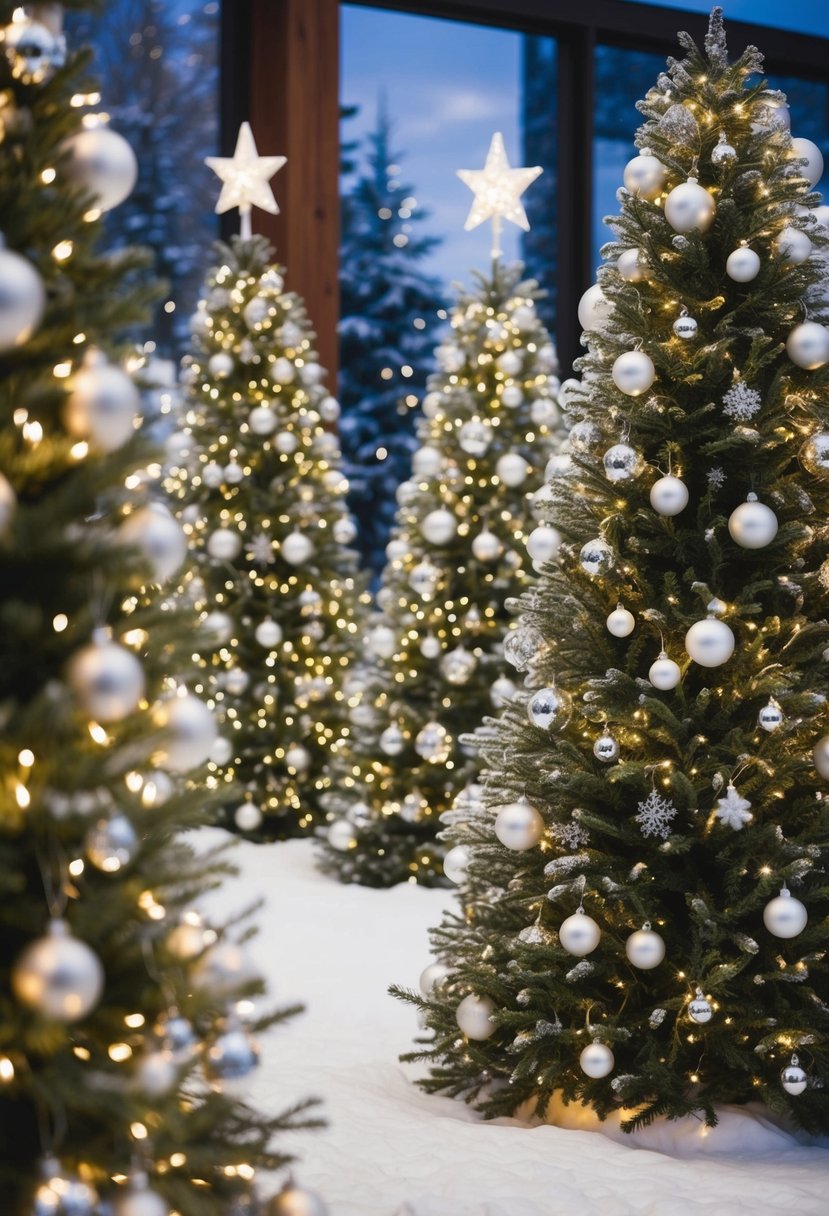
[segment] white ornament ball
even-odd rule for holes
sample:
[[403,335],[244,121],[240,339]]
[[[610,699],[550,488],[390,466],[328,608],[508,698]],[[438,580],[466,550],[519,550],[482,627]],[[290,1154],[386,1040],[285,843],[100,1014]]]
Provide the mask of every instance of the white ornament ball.
[[140,1055],[136,1063],[133,1081],[136,1089],[145,1095],[151,1097],[159,1097],[171,1091],[176,1083],[178,1075],[178,1064],[171,1050],[163,1047],[157,1050],[147,1050]]
[[808,1075],[793,1059],[793,1062],[787,1065],[781,1072],[781,1084],[785,1092],[793,1096],[798,1096],[804,1092],[808,1084]]
[[579,1064],[582,1071],[589,1077],[593,1079],[600,1079],[609,1075],[615,1067],[615,1058],[613,1052],[607,1045],[594,1041],[583,1049],[579,1057]]
[[825,204],[815,207],[813,214],[820,225],[825,229],[829,229],[829,205]]
[[201,629],[218,643],[224,643],[233,635],[234,623],[229,614],[219,611],[214,611],[206,615],[201,624]]
[[335,422],[340,418],[341,412],[341,408],[338,401],[335,397],[328,395],[323,399],[318,408],[321,419],[325,422],[331,423]]
[[567,453],[557,453],[549,459],[545,468],[545,478],[549,481],[566,476],[572,471],[573,467],[572,457]]
[[559,729],[565,725],[569,719],[572,707],[571,699],[568,694],[554,687],[546,687],[538,690],[532,694],[527,705],[527,713],[529,721],[538,728],[544,730]]
[[397,649],[397,633],[391,626],[384,624],[378,624],[370,628],[367,639],[369,648],[373,654],[379,658],[388,659],[394,655]]
[[751,500],[739,505],[731,514],[728,521],[728,529],[733,540],[742,547],[748,549],[760,549],[771,543],[778,531],[778,520],[773,511],[766,505],[756,500]]
[[532,422],[538,426],[553,426],[560,421],[561,415],[559,408],[555,400],[546,396],[539,396],[532,403],[530,413]]
[[583,331],[602,331],[606,323],[612,314],[612,305],[598,284],[593,284],[581,297],[578,307],[578,319]]
[[414,746],[418,755],[428,763],[437,764],[443,764],[449,756],[451,748],[451,742],[447,729],[440,723],[432,719],[424,725],[415,737]]
[[190,693],[182,697],[176,696],[158,704],[154,714],[155,724],[164,736],[157,763],[160,768],[182,773],[190,771],[207,760],[218,733],[215,720],[211,712],[203,702]]
[[605,732],[594,742],[593,749],[594,756],[602,763],[609,764],[614,763],[618,760],[620,753],[620,746],[618,740],[610,734]]
[[315,549],[312,541],[304,534],[298,531],[293,531],[286,536],[282,542],[280,549],[281,556],[285,561],[294,566],[303,564],[313,556]]
[[230,376],[234,369],[234,361],[231,355],[223,350],[212,355],[208,360],[208,371],[210,375],[218,379],[224,379]]
[[815,766],[819,774],[825,779],[829,779],[829,735],[823,737],[818,741],[813,750],[813,758]]
[[522,370],[522,359],[516,350],[507,350],[497,357],[496,364],[497,368],[505,375],[510,376],[516,376]]
[[764,730],[770,733],[776,731],[784,723],[784,714],[779,704],[772,697],[766,705],[761,708],[758,714],[758,725]]
[[685,636],[685,648],[690,658],[701,666],[712,668],[722,665],[730,659],[734,651],[735,641],[733,632],[725,622],[710,617],[696,622],[690,627]]
[[667,691],[677,687],[680,682],[682,674],[679,665],[663,651],[650,667],[648,677],[652,685],[659,690]]
[[421,641],[419,645],[420,652],[422,656],[428,659],[434,659],[441,653],[442,647],[440,640],[432,634],[427,634]]
[[620,443],[612,446],[605,452],[603,459],[605,474],[609,481],[616,483],[633,479],[640,475],[644,467],[644,462],[640,453],[628,443]]
[[164,584],[179,570],[185,559],[188,550],[187,539],[181,527],[164,504],[154,503],[132,513],[118,529],[118,540],[120,544],[138,549],[146,560],[151,570],[154,581]]
[[776,236],[773,247],[775,254],[780,260],[789,265],[798,265],[804,263],[808,258],[812,250],[812,243],[807,234],[800,229],[792,227],[786,227]]
[[462,424],[458,436],[459,443],[464,452],[474,457],[482,456],[486,453],[493,439],[492,427],[485,423],[474,419]]
[[504,847],[512,851],[523,852],[533,848],[544,837],[544,822],[539,812],[526,799],[500,807],[496,817],[494,827],[495,835]]
[[667,196],[664,209],[665,217],[677,233],[687,233],[693,230],[707,231],[713,221],[716,210],[716,203],[711,194],[697,183],[697,179],[691,177],[685,182],[673,188]]
[[254,636],[257,643],[267,649],[272,649],[282,641],[283,637],[283,631],[279,623],[270,618],[266,618],[256,627]]
[[501,396],[501,403],[507,408],[512,409],[516,409],[524,402],[524,394],[522,389],[516,385],[508,385],[503,388]]
[[276,435],[273,441],[273,445],[276,451],[285,455],[291,455],[296,452],[300,445],[299,439],[295,433],[290,431],[284,431]]
[[253,296],[244,307],[242,313],[245,324],[250,328],[255,328],[261,325],[268,316],[270,309],[269,303],[262,296]]
[[806,179],[813,188],[820,180],[823,175],[824,167],[823,155],[819,147],[811,140],[804,138],[793,138],[792,143],[792,151],[795,159],[805,161],[805,165],[800,165],[800,172]]
[[129,650],[107,639],[105,634],[97,634],[91,643],[74,654],[67,665],[68,681],[84,712],[97,721],[103,723],[120,722],[137,708],[145,689],[144,670],[137,657]]
[[300,373],[303,384],[313,386],[321,383],[325,375],[325,369],[318,363],[313,361],[304,364]]
[[212,745],[208,754],[208,759],[216,765],[223,766],[232,758],[234,750],[231,741],[227,738],[222,736],[218,736]]
[[220,561],[231,561],[239,555],[242,545],[240,534],[234,530],[226,528],[218,528],[207,538],[206,549],[209,556]]
[[615,359],[611,371],[613,382],[619,390],[627,395],[636,397],[647,391],[652,385],[656,377],[655,367],[649,356],[640,350],[626,351]]
[[422,995],[425,999],[431,998],[437,989],[441,987],[449,977],[451,973],[449,968],[444,963],[437,961],[428,965],[421,974],[419,980],[419,988]]
[[470,857],[470,852],[468,846],[460,844],[449,849],[443,860],[444,875],[454,884],[461,885],[467,880]]
[[580,909],[564,921],[559,930],[559,939],[562,946],[567,952],[576,957],[583,957],[589,954],[597,948],[601,937],[601,930],[595,920]]
[[783,97],[770,95],[758,97],[758,104],[760,108],[761,120],[752,120],[751,127],[753,132],[768,129],[786,131],[790,130],[791,124],[791,118],[788,104]]
[[207,488],[212,489],[218,488],[222,483],[224,479],[224,475],[222,467],[217,462],[210,462],[203,467],[201,474],[201,479],[203,483]]
[[405,747],[405,737],[402,731],[398,725],[393,723],[383,730],[379,738],[379,745],[381,750],[385,755],[394,756],[401,754]]
[[733,281],[741,283],[751,282],[757,275],[761,267],[761,261],[759,256],[754,250],[747,246],[740,246],[730,253],[726,262],[726,272]]
[[632,934],[627,938],[625,946],[626,956],[631,964],[641,970],[649,970],[658,966],[663,960],[665,956],[665,942],[659,934],[647,927],[643,927]]
[[229,940],[220,940],[211,946],[201,957],[193,970],[192,977],[194,984],[201,990],[208,993],[213,997],[231,997],[241,988],[260,978],[256,965],[245,947]]
[[796,937],[805,929],[808,919],[807,908],[784,887],[778,896],[771,900],[763,909],[763,919],[766,929],[775,936],[782,939],[790,939]]
[[477,660],[474,654],[461,645],[446,653],[440,663],[440,672],[450,685],[461,686],[468,682],[477,665]]
[[559,531],[550,525],[543,524],[538,526],[529,534],[526,544],[528,554],[535,562],[540,564],[552,560],[558,555],[563,539]]
[[63,170],[71,182],[93,195],[98,208],[105,212],[115,208],[132,193],[138,177],[138,162],[132,148],[126,139],[104,123],[82,130],[68,139],[63,148],[70,154]]
[[524,457],[517,453],[506,453],[498,459],[496,466],[496,474],[504,485],[515,488],[523,485],[531,466]]
[[623,178],[625,188],[632,194],[649,201],[656,199],[662,192],[668,177],[668,171],[665,165],[646,149],[642,149],[639,154],[631,159],[625,166]]
[[521,331],[525,331],[534,327],[538,322],[534,305],[531,301],[530,303],[519,305],[513,310],[512,317],[512,321],[515,327]]
[[687,505],[689,500],[689,492],[684,483],[678,478],[672,475],[668,475],[657,479],[650,491],[650,503],[654,510],[663,517],[672,517],[681,513]]
[[421,478],[427,478],[436,477],[441,471],[443,464],[443,454],[437,449],[430,446],[424,446],[415,451],[412,460],[412,470],[414,475]]
[[494,707],[500,709],[510,701],[516,695],[517,689],[515,683],[506,676],[501,676],[494,681],[490,690],[490,698]]
[[225,467],[223,473],[223,478],[227,483],[235,485],[240,483],[245,478],[244,470],[240,464],[236,461],[231,461]]
[[0,351],[6,351],[26,342],[39,325],[43,315],[46,301],[45,289],[39,274],[28,260],[16,253],[0,246]]
[[67,921],[54,919],[49,922],[46,935],[26,946],[13,965],[11,976],[12,989],[19,1002],[49,1018],[66,1023],[76,1022],[90,1012],[99,1001],[104,985],[103,967],[97,955],[82,941],[72,936]]
[[437,416],[442,409],[444,401],[443,393],[437,391],[433,391],[426,394],[422,403],[422,412],[426,417],[433,418]]
[[696,319],[684,312],[673,322],[672,329],[674,335],[685,341],[689,341],[695,338],[698,332],[698,323]]
[[619,256],[616,263],[617,270],[624,281],[634,283],[645,279],[647,271],[647,265],[642,256],[641,251],[637,248],[632,248],[623,251]]
[[806,370],[815,370],[823,366],[829,359],[829,328],[814,321],[805,321],[795,327],[788,336],[786,343],[787,354],[794,364]]
[[17,498],[14,490],[10,483],[4,475],[0,472],[0,539],[6,538],[10,533],[17,506]]
[[268,435],[274,432],[278,424],[277,414],[269,407],[263,405],[254,408],[249,415],[249,423],[251,431],[257,435]]
[[336,850],[342,852],[347,852],[356,846],[357,840],[352,824],[344,817],[331,823],[326,832],[326,838],[329,845]]
[[273,383],[285,386],[290,385],[296,379],[296,369],[294,363],[286,357],[282,356],[274,360],[269,369],[269,374],[270,378]]
[[287,748],[285,754],[285,763],[288,768],[298,773],[304,773],[310,768],[311,762],[311,756],[308,750],[302,744],[294,744]]
[[237,807],[234,813],[234,822],[239,829],[246,832],[255,831],[261,824],[263,820],[263,816],[261,810],[253,802],[244,802]]
[[688,1016],[690,1020],[696,1024],[707,1024],[711,1019],[713,1015],[713,1008],[709,1000],[699,993],[688,1003]]
[[451,541],[457,531],[457,520],[455,515],[450,511],[444,508],[438,508],[428,513],[420,523],[420,530],[422,535],[430,544],[439,545],[444,545]]
[[456,1021],[461,1031],[467,1038],[478,1041],[486,1040],[495,1032],[496,1028],[492,1020],[495,1010],[493,1002],[488,998],[470,994],[461,1001],[456,1010]]
[[471,547],[473,555],[478,561],[489,563],[497,560],[503,552],[503,544],[497,535],[486,528],[473,539]]
[[67,430],[75,437],[88,440],[100,451],[107,453],[117,450],[133,435],[135,421],[139,414],[140,404],[138,392],[131,378],[118,367],[108,363],[102,355],[90,354],[74,378],[64,406],[64,419]]
[[223,683],[225,689],[230,696],[234,697],[238,697],[242,695],[248,687],[250,680],[248,673],[241,668],[236,667],[228,670],[224,676]]
[[606,624],[608,631],[614,636],[618,638],[624,638],[630,635],[633,631],[635,627],[635,617],[629,610],[620,605],[607,616]]

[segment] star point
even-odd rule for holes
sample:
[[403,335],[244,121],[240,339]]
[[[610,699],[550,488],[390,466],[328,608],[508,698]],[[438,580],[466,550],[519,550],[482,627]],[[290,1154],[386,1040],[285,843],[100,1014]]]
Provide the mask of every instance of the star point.
[[250,214],[251,207],[255,206],[272,214],[278,214],[280,210],[269,182],[271,178],[285,165],[287,158],[283,156],[259,156],[252,130],[248,122],[243,122],[239,130],[233,157],[206,157],[204,163],[217,174],[223,185],[215,208],[217,215],[238,207],[243,217]]
[[495,132],[492,137],[484,168],[480,170],[457,170],[458,177],[473,191],[474,199],[464,226],[467,231],[472,230],[488,219],[493,219],[496,247],[501,221],[505,219],[528,232],[530,226],[520,197],[528,187],[543,171],[540,166],[512,168],[507,158],[503,137],[500,132]]

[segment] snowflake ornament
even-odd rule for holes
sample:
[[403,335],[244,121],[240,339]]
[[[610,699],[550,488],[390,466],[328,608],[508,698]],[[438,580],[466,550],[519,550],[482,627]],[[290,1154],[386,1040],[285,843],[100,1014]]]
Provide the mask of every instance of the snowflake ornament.
[[721,489],[725,482],[726,476],[722,468],[718,467],[713,467],[707,471],[707,480],[712,489]]
[[654,788],[646,799],[638,804],[638,812],[635,818],[644,837],[657,836],[665,840],[671,833],[671,825],[678,812],[671,800],[662,796]]
[[574,851],[589,842],[589,832],[574,819],[567,822],[552,825],[550,830],[557,844],[563,849]]
[[723,398],[723,410],[724,414],[741,422],[746,422],[750,420],[760,411],[762,400],[760,393],[756,390],[751,388],[743,381],[738,379],[726,393]]
[[250,561],[262,565],[269,565],[273,560],[273,539],[268,533],[260,532],[253,536],[247,550],[247,556]]
[[733,784],[729,783],[725,797],[718,799],[715,815],[723,825],[731,828],[736,831],[740,830],[754,818],[750,810],[751,802],[740,795]]

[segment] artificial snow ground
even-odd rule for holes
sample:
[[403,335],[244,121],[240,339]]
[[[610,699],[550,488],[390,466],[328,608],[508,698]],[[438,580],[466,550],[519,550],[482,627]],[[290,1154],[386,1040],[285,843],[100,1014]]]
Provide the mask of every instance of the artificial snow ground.
[[[567,1216],[779,1216],[825,1216],[829,1209],[829,1147],[803,1146],[761,1116],[740,1110],[725,1113],[720,1126],[703,1137],[694,1121],[651,1128],[634,1139],[615,1133],[522,1125],[513,1120],[484,1123],[461,1102],[425,1095],[411,1083],[415,1071],[398,1064],[397,1055],[410,1047],[416,1031],[414,1011],[386,995],[391,981],[413,986],[429,959],[427,929],[438,921],[450,894],[405,886],[382,892],[337,884],[315,871],[310,840],[276,845],[240,844],[233,854],[241,872],[206,907],[214,916],[238,910],[260,895],[266,900],[253,950],[276,1003],[305,1002],[308,1012],[268,1036],[250,1097],[261,1108],[276,1112],[303,1095],[323,1097],[327,1129],[295,1136],[291,1148],[301,1159],[295,1172],[303,1184],[322,1193],[332,1216]],[[219,833],[210,832],[205,843],[214,843]]]

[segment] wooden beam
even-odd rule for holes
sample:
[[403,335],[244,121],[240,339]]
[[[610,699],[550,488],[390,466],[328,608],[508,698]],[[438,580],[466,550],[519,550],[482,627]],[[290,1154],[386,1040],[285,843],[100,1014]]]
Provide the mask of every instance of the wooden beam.
[[328,386],[335,392],[338,363],[339,159],[339,0],[238,0],[235,4],[222,6],[243,10],[249,51],[248,116],[261,154],[283,154],[289,159],[272,183],[282,212],[276,217],[254,209],[253,226],[275,244],[278,260],[286,266],[286,284],[304,298],[310,320],[317,334],[320,361],[328,370]]

